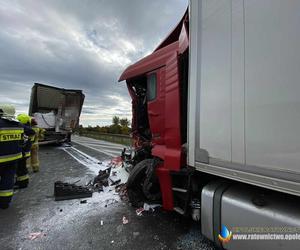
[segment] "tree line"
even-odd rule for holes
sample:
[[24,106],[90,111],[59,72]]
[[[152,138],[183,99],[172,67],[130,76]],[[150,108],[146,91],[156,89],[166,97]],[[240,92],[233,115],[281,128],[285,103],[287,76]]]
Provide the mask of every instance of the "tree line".
[[120,134],[129,135],[131,131],[130,122],[127,118],[121,118],[117,116],[114,116],[112,119],[112,124],[107,126],[100,126],[98,125],[94,127],[89,125],[88,127],[83,127],[81,124],[78,129],[79,134],[81,134],[85,132],[96,132],[101,133]]

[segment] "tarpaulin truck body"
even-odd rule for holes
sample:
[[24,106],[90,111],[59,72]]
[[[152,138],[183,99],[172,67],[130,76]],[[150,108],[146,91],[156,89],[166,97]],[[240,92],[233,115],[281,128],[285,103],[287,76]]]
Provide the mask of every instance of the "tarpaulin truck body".
[[74,129],[78,127],[79,123],[79,119],[82,107],[84,100],[84,95],[81,90],[75,90],[59,88],[42,84],[36,83],[32,88],[30,104],[29,111],[29,115],[34,116],[39,126],[46,130],[45,137],[45,142],[62,142],[70,139],[70,135]]
[[[193,219],[200,220],[202,233],[222,248],[234,250],[241,249],[299,249],[299,240],[288,240],[292,237],[300,236],[300,109],[300,52],[299,48],[300,1],[263,0],[190,0],[188,10],[175,28],[159,46],[149,55],[127,68],[120,77],[120,81],[126,80],[132,102],[133,119],[132,128],[137,157],[133,158],[134,167],[129,177],[127,188],[130,201],[134,204],[160,197],[155,191],[151,192],[151,187],[159,187],[164,210],[173,210],[184,215],[192,215]],[[225,242],[219,237],[223,224],[235,234],[246,228],[244,241],[227,238]],[[251,240],[256,234],[269,233],[288,239]],[[287,235],[288,231],[294,235]]]

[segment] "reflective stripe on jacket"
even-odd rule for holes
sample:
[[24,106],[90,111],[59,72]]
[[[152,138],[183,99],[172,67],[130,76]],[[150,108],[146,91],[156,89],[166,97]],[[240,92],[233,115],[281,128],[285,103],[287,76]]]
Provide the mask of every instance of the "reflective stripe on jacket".
[[26,159],[27,158],[31,156],[31,151],[27,151],[23,153],[23,155]]
[[7,190],[0,190],[0,197],[8,197],[13,196],[13,190],[11,189]]
[[21,158],[22,158],[22,150],[23,136],[24,130],[21,124],[15,121],[8,120],[1,118],[0,119],[0,163],[3,163],[17,160]]
[[22,152],[19,152],[19,153],[8,155],[3,155],[1,156],[0,154],[0,163],[3,163],[17,160],[21,158],[22,158],[23,154],[22,156]]
[[29,180],[29,176],[27,173],[26,175],[20,176],[17,177],[17,181],[22,181]]

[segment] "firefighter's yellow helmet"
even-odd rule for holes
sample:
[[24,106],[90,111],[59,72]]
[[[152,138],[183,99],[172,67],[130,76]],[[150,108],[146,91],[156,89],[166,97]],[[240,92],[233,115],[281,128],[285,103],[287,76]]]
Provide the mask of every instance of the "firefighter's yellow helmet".
[[17,120],[21,123],[25,125],[26,124],[30,124],[31,118],[29,115],[22,113],[24,114],[20,114],[17,116]]

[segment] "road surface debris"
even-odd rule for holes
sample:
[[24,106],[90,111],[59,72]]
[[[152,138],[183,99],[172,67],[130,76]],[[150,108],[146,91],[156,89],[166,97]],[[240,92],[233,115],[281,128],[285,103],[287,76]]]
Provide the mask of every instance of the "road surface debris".
[[159,204],[152,204],[144,203],[143,207],[144,211],[150,211],[151,209],[152,212],[156,210],[154,209],[160,207],[163,205]]
[[92,197],[92,192],[89,188],[68,183],[60,181],[56,181],[54,184],[54,192],[55,200],[57,201],[73,199],[84,198],[88,197]]
[[142,216],[142,214],[144,210],[145,209],[141,207],[141,208],[136,209],[136,212],[137,216]]
[[123,216],[122,221],[123,224],[128,224],[129,222],[129,220],[125,217],[127,216]]
[[137,209],[136,208],[136,212],[137,216],[142,216],[144,211],[150,212],[154,212],[156,210],[154,209],[163,206],[160,204],[152,204],[144,203],[143,207],[141,207]]
[[34,240],[43,236],[45,236],[47,235],[42,232],[32,232],[34,233],[30,233],[28,237],[30,240]]

